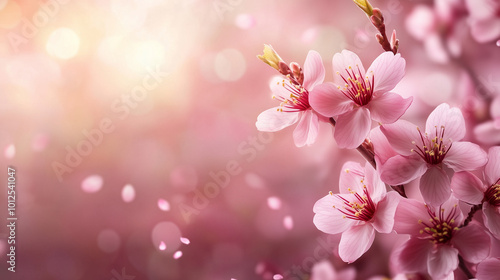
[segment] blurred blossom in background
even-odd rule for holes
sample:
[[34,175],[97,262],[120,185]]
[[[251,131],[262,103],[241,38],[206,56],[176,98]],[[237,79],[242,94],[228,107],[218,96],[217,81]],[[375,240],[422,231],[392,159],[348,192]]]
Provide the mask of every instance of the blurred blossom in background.
[[[361,11],[350,1],[154,0],[66,0],[26,1],[0,0],[0,143],[3,171],[9,166],[16,168],[16,273],[7,271],[8,233],[4,228],[0,233],[0,279],[281,279],[307,279],[314,264],[321,262],[326,276],[340,270],[351,279],[365,279],[374,275],[395,276],[388,264],[391,248],[404,240],[394,241],[393,235],[379,235],[369,251],[354,264],[347,265],[339,259],[336,247],[340,236],[328,236],[317,230],[312,221],[314,203],[330,191],[337,192],[341,165],[348,160],[364,162],[356,152],[337,148],[329,126],[322,123],[316,144],[298,149],[294,146],[291,128],[275,133],[258,132],[254,124],[259,113],[275,105],[269,86],[276,72],[255,57],[262,52],[264,43],[271,44],[285,61],[303,63],[309,50],[319,51],[325,65],[327,82],[332,78],[331,58],[344,48],[356,52],[367,65],[382,52],[374,36],[375,30]],[[467,139],[492,145],[500,142],[500,126],[493,99],[500,91],[499,50],[494,39],[476,41],[470,29],[481,29],[481,12],[469,13],[467,5],[455,7],[449,16],[433,1],[372,0],[384,13],[388,30],[396,29],[400,40],[400,52],[407,62],[406,76],[395,90],[404,97],[414,96],[414,102],[403,118],[421,125],[434,107],[443,102],[462,108],[468,122]],[[431,17],[435,26],[426,26],[427,36],[412,29]],[[7,191],[1,191],[0,205],[7,201]],[[440,50],[437,57],[428,55],[429,48]],[[1,209],[0,218],[6,222],[7,210]],[[0,178],[7,180],[7,171]]]

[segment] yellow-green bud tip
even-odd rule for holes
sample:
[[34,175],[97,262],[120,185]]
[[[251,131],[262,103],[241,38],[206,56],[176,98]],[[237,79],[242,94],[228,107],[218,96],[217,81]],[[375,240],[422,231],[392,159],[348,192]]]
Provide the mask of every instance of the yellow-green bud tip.
[[366,0],[353,0],[354,3],[365,12],[368,16],[369,17],[373,15],[373,8],[370,3]]
[[263,55],[258,55],[257,57],[261,60],[275,69],[279,71],[279,63],[283,61],[279,55],[277,53],[272,47],[271,45],[267,45],[265,44],[264,46]]

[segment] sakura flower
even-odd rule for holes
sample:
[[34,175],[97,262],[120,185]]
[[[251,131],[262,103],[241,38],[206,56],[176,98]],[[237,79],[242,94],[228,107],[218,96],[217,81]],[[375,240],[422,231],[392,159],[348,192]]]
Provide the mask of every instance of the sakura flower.
[[466,171],[472,171],[484,165],[487,160],[487,155],[478,145],[460,140],[465,136],[465,122],[461,111],[457,108],[450,108],[448,104],[442,103],[428,117],[424,133],[418,127],[408,121],[400,120],[396,123],[381,126],[381,130],[391,144],[398,155],[388,159],[380,168],[381,178],[385,183],[392,185],[405,184],[418,178],[420,179],[420,191],[425,201],[433,205],[439,205],[448,199],[451,193],[450,184],[450,177],[453,172]]
[[336,271],[330,262],[326,260],[322,260],[314,265],[311,270],[311,276],[310,280],[354,280],[356,277],[356,271],[353,267],[349,267],[340,271]]
[[399,195],[395,192],[386,193],[385,184],[380,180],[378,175],[371,165],[367,163],[364,168],[360,164],[352,162],[346,162],[343,167],[344,172],[341,172],[339,186],[339,194],[333,194],[332,192],[315,203],[313,210],[315,214],[313,221],[316,227],[325,233],[334,234],[342,233],[339,248],[339,255],[343,261],[350,263],[355,261],[369,249],[374,241],[375,231],[383,233],[391,233],[394,221],[394,214],[398,203]]
[[286,76],[286,80],[272,84],[271,89],[274,95],[273,98],[280,101],[280,105],[262,112],[258,117],[256,123],[257,129],[261,131],[272,132],[281,130],[298,122],[298,124],[293,133],[294,142],[297,147],[300,147],[314,143],[317,137],[319,128],[319,121],[324,118],[314,111],[309,104],[309,96],[316,90],[316,86],[324,81],[325,71],[320,54],[314,51],[310,51],[307,56],[305,61],[303,71],[296,63],[292,63],[289,68],[273,50],[269,50],[270,46],[266,46],[262,60]]
[[495,97],[493,101],[491,102],[489,111],[490,113],[491,119],[483,123],[477,125],[474,129],[474,133],[478,142],[486,144],[496,144],[500,143],[500,95]]
[[488,152],[488,156],[489,160],[485,166],[484,173],[484,182],[470,172],[459,172],[454,175],[451,184],[455,196],[461,200],[474,205],[482,204],[483,216],[485,225],[496,238],[500,238],[500,147],[491,147]]
[[464,217],[458,205],[458,200],[452,196],[439,207],[433,207],[412,199],[403,199],[398,206],[395,216],[394,230],[399,234],[410,234],[410,239],[403,244],[396,250],[394,259],[401,270],[406,273],[414,272],[427,273],[434,279],[443,279],[450,276],[458,266],[459,262],[458,255],[462,256],[466,262],[478,263],[486,258],[489,253],[490,237],[479,225],[472,223],[464,227],[460,227],[464,221]]
[[482,43],[490,42],[496,40],[500,39],[500,2],[496,0],[466,0],[465,2],[469,12],[469,17],[468,22],[471,27],[471,31],[472,35],[477,42]]
[[314,110],[327,117],[335,117],[336,123],[334,137],[339,147],[352,149],[358,147],[367,137],[371,127],[371,120],[383,123],[393,123],[405,112],[412,102],[412,97],[403,99],[400,95],[390,92],[404,76],[405,61],[399,54],[395,55],[391,52],[385,52],[378,56],[366,72],[357,54],[347,50],[341,52],[334,55],[333,60],[333,68],[336,73],[334,78],[335,84],[327,83],[318,86],[315,91],[311,93],[310,102]]
[[476,278],[479,280],[497,280],[499,275],[500,275],[500,258],[490,258],[478,264]]

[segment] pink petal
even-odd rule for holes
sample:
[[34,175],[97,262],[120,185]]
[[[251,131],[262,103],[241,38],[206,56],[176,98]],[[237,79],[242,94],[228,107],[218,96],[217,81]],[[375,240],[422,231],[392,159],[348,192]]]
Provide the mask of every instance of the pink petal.
[[325,77],[325,69],[323,65],[322,59],[319,53],[315,51],[309,51],[305,61],[303,70],[304,74],[304,78],[303,85],[307,90],[312,90],[317,84],[322,83]]
[[498,118],[500,117],[500,95],[499,95],[494,98],[495,99],[491,102],[490,109],[490,114],[493,119]]
[[451,181],[451,187],[453,191],[454,196],[461,200],[473,205],[480,204],[484,196],[485,187],[481,180],[471,173],[465,171],[455,173]]
[[375,235],[375,232],[372,226],[368,224],[355,226],[348,230],[343,233],[339,245],[339,256],[344,262],[351,263],[355,261],[365,253],[370,248],[373,243]]
[[356,148],[363,143],[363,142],[368,135],[371,125],[370,112],[365,108],[361,107],[353,110],[342,115],[337,118],[337,122],[335,127],[334,136],[335,139],[339,148],[343,148],[352,149]]
[[450,180],[448,176],[445,171],[438,167],[432,166],[422,176],[420,180],[420,190],[425,202],[432,205],[439,205],[445,202],[451,195]]
[[471,223],[467,226],[462,228],[454,233],[452,240],[454,247],[458,249],[462,257],[467,261],[473,263],[478,263],[485,259],[489,254],[490,250],[491,242],[489,235],[484,231],[484,229],[476,224]]
[[276,107],[267,110],[258,115],[256,126],[259,131],[274,132],[278,131],[295,123],[298,121],[300,112],[283,112],[279,111],[280,107]]
[[325,83],[317,86],[310,92],[309,99],[310,104],[313,109],[324,116],[331,117],[343,114],[353,108],[353,102],[342,93],[334,84],[330,83]]
[[455,270],[458,266],[458,250],[449,246],[442,245],[437,247],[437,250],[429,255],[428,262],[428,271],[431,276],[435,279],[442,279],[447,276]]
[[378,232],[383,233],[389,233],[392,231],[394,224],[396,208],[397,208],[400,197],[396,192],[392,191],[387,193],[384,199],[381,200],[377,205],[376,213],[372,221],[373,226]]
[[463,117],[462,112],[457,107],[451,108],[448,104],[444,103],[434,109],[429,116],[426,122],[426,127],[425,132],[429,134],[429,136],[436,136],[436,128],[438,132],[438,138],[441,138],[441,133],[439,132],[443,126],[445,129],[443,139],[447,144],[450,140],[453,142],[461,140],[465,135],[465,121]]
[[476,278],[482,280],[498,280],[498,276],[500,275],[500,259],[498,258],[490,258],[478,264]]
[[379,125],[370,131],[369,137],[374,147],[375,157],[377,162],[377,166],[384,164],[388,159],[394,156],[398,155],[394,150],[381,130]]
[[386,124],[381,126],[380,128],[382,132],[386,137],[388,141],[392,146],[395,151],[402,155],[408,156],[414,153],[412,151],[415,147],[415,143],[420,143],[421,140],[418,128],[413,124],[405,120],[399,120],[392,124]]
[[323,260],[313,265],[311,272],[311,280],[323,280],[336,279],[336,272],[332,265],[329,261],[325,260]]
[[379,202],[385,195],[387,191],[386,190],[386,186],[384,182],[382,182],[379,176],[379,173],[372,167],[370,163],[366,162],[365,165],[364,169],[365,177],[364,184],[366,184],[366,187],[371,197],[374,202]]
[[411,12],[408,16],[405,23],[407,29],[411,36],[415,37],[416,39],[421,41],[425,39],[430,32],[434,32],[436,17],[433,9],[428,6],[424,5],[417,5]]
[[373,74],[374,78],[374,95],[379,95],[389,91],[393,89],[400,81],[403,77],[405,73],[405,59],[401,57],[399,53],[395,55],[389,51],[381,54],[375,59],[367,71],[367,75],[370,81]]
[[475,137],[480,143],[493,145],[494,144],[500,143],[500,129],[498,129],[498,127],[495,123],[495,121],[489,121],[479,124],[474,127],[474,133]]
[[488,159],[486,152],[482,150],[482,148],[476,144],[468,142],[454,142],[445,157],[443,161],[448,167],[452,168],[455,172],[464,171],[472,171],[477,169],[485,165]]
[[[293,87],[289,80],[285,80],[282,76],[277,76],[273,77],[270,83],[270,88],[273,94],[273,96],[278,96],[287,99],[289,98],[291,93],[287,88],[288,88]],[[285,89],[285,85],[288,87],[286,88]]]
[[465,0],[465,3],[469,13],[470,14],[468,15],[474,19],[487,19],[495,16],[495,11],[497,11],[498,5],[498,3],[494,3],[497,1],[485,0]]
[[500,18],[491,18],[486,20],[474,21],[471,22],[471,33],[476,41],[480,43],[485,43],[493,41],[497,39],[500,35]]
[[426,164],[418,157],[405,157],[398,155],[387,160],[380,170],[380,177],[382,181],[388,184],[393,185],[405,184],[421,176],[426,172],[427,168]]
[[428,211],[424,203],[413,199],[401,199],[398,206],[396,211],[395,216],[394,230],[399,234],[405,234],[418,235],[420,231],[424,226],[417,221],[421,220],[424,217],[428,217]]
[[358,68],[361,73],[360,77],[361,76],[365,76],[365,70],[361,61],[357,55],[349,50],[344,50],[340,53],[336,53],[333,58],[332,63],[334,76],[334,80],[335,84],[343,86],[345,83],[343,79],[340,76],[347,78],[349,75],[346,69],[353,68],[357,73]]
[[488,151],[488,161],[485,166],[485,171],[484,171],[487,183],[492,186],[500,177],[500,146],[495,146],[497,147],[491,147]]
[[406,111],[412,102],[413,98],[412,97],[405,99],[399,95],[391,92],[386,93],[373,98],[368,105],[372,119],[376,121],[384,124],[388,124],[393,123],[399,119]]
[[361,182],[364,176],[363,175],[365,172],[364,168],[360,164],[356,162],[348,161],[343,166],[340,174],[339,183],[339,193],[346,194],[350,194],[351,190],[355,192],[362,193],[363,191],[363,185]]
[[319,127],[319,120],[318,115],[311,110],[307,110],[303,112],[298,124],[293,133],[294,142],[297,147],[300,147],[313,144],[317,138]]
[[411,238],[401,245],[395,252],[394,260],[396,261],[396,266],[401,269],[401,271],[408,273],[413,272],[420,272],[427,271],[427,265],[429,252],[432,250],[432,243],[427,240],[416,238]]
[[332,195],[327,195],[316,202],[313,208],[314,215],[313,222],[318,229],[326,233],[333,234],[341,233],[345,231],[351,227],[356,221],[347,218],[343,218],[344,215],[332,206],[336,205],[340,205],[336,198]]
[[483,209],[482,207],[483,212],[484,222],[485,225],[494,236],[498,239],[500,239],[500,216],[499,209],[496,207],[488,203],[483,203]]

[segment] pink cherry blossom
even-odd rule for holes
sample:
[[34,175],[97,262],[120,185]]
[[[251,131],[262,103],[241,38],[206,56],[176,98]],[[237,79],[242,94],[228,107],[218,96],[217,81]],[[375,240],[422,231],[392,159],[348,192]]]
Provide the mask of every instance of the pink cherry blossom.
[[496,0],[465,0],[466,5],[469,12],[468,22],[471,28],[472,35],[477,42],[483,43],[495,41],[500,38],[500,2]]
[[477,264],[489,255],[490,237],[479,225],[472,223],[465,227],[459,228],[464,221],[464,217],[458,205],[458,200],[452,196],[439,207],[433,207],[412,199],[404,199],[400,201],[395,216],[394,230],[399,234],[410,234],[410,239],[395,251],[394,259],[401,270],[406,273],[415,272],[427,273],[434,279],[443,279],[450,276],[459,264],[458,253],[468,262]]
[[275,99],[281,102],[279,106],[267,110],[263,112],[258,116],[256,124],[258,130],[269,132],[273,132],[281,130],[298,122],[298,124],[293,133],[294,142],[297,147],[300,147],[314,143],[317,137],[319,128],[319,122],[322,117],[312,109],[309,103],[309,96],[316,90],[316,86],[324,81],[325,71],[320,55],[315,51],[310,51],[307,56],[304,64],[303,75],[303,82],[297,80],[290,76],[288,80],[283,80],[277,83],[272,83],[271,88]]
[[355,261],[369,249],[374,241],[375,231],[383,233],[388,233],[392,231],[394,220],[394,214],[398,203],[399,195],[395,192],[386,193],[385,184],[380,180],[378,175],[371,165],[367,163],[364,168],[360,164],[352,162],[346,162],[343,167],[344,172],[341,172],[339,186],[339,194],[333,194],[332,192],[315,203],[313,210],[315,214],[313,221],[317,228],[325,233],[334,234],[342,233],[339,248],[339,255],[343,261],[350,263]]
[[481,280],[497,280],[500,274],[500,258],[490,258],[478,264],[477,269],[476,279]]
[[495,97],[493,101],[491,102],[489,112],[490,112],[491,120],[485,122],[478,125],[474,128],[474,133],[476,138],[478,142],[486,144],[496,144],[500,143],[500,95]]
[[412,98],[403,99],[400,95],[390,92],[404,76],[405,61],[399,54],[395,55],[391,52],[385,52],[378,56],[366,72],[357,54],[347,50],[341,52],[334,55],[333,59],[334,79],[335,83],[326,83],[319,85],[311,95],[310,102],[314,110],[327,117],[335,117],[336,121],[334,136],[339,148],[356,148],[364,141],[370,131],[372,120],[382,123],[392,123],[399,119],[411,104]]
[[340,271],[336,271],[330,262],[326,260],[322,260],[314,265],[311,270],[311,275],[310,280],[354,280],[356,277],[356,271],[353,267],[349,267]]
[[433,205],[439,205],[449,198],[451,193],[450,184],[450,173],[462,171],[471,171],[479,168],[487,162],[487,155],[479,146],[473,143],[460,141],[465,135],[465,122],[461,111],[457,108],[451,108],[448,104],[442,103],[429,116],[426,123],[425,131],[421,132],[420,128],[409,122],[400,120],[395,123],[381,126],[381,130],[387,138],[398,155],[388,159],[380,168],[381,178],[385,183],[392,185],[405,184],[416,179],[420,178],[420,191],[425,201]]
[[457,198],[473,205],[482,204],[483,216],[485,225],[496,238],[500,238],[500,147],[493,147],[489,149],[488,156],[489,160],[485,166],[484,173],[484,182],[470,172],[459,172],[454,175],[451,184],[454,193]]

